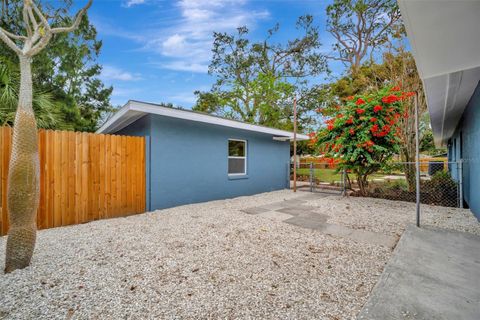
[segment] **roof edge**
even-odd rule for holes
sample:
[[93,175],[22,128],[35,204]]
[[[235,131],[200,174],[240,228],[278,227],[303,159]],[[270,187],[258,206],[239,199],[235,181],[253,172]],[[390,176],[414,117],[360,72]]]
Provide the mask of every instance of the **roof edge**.
[[[293,132],[268,127],[239,121],[216,116],[190,110],[178,109],[165,107],[158,104],[145,102],[134,100],[130,100],[97,130],[97,133],[112,133],[122,129],[121,123],[122,117],[126,117],[129,112],[152,114],[181,119],[192,121],[205,123],[238,129],[269,134],[273,136],[288,137],[291,141],[293,138]],[[297,133],[297,140],[301,141],[310,139],[307,135]],[[120,124],[120,126],[115,126],[115,124]]]

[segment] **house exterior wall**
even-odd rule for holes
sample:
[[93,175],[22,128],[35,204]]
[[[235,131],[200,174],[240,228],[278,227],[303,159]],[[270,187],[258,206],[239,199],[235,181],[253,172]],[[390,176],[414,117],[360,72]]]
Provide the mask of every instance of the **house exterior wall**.
[[[479,83],[464,112],[455,133],[450,140],[448,150],[450,161],[458,161],[462,160],[463,174],[462,176],[464,200],[478,219],[480,219],[480,83]],[[458,181],[459,177],[453,169],[452,176]]]
[[146,183],[146,208],[149,212],[151,209],[151,202],[150,195],[151,197],[150,186],[150,179],[151,175],[150,170],[150,159],[151,151],[150,153],[151,141],[151,119],[150,114],[139,119],[128,126],[115,133],[119,135],[140,136],[144,136],[146,145],[145,148],[145,155],[146,163],[145,161]]
[[[150,135],[149,187],[150,197],[147,202],[150,210],[166,208],[180,205],[242,196],[288,188],[289,184],[289,174],[290,142],[274,141],[272,135],[208,124],[154,115],[148,115],[118,132],[118,134],[142,135],[146,133]],[[228,175],[228,139],[247,140],[247,175],[233,177]],[[143,120],[143,126],[137,123]]]

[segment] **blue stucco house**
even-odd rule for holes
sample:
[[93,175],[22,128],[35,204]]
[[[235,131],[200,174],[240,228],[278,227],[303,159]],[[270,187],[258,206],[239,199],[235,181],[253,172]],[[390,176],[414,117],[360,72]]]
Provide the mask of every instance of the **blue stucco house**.
[[[246,123],[191,111],[169,108],[154,104],[135,101],[130,101],[122,108],[97,131],[101,133],[141,136],[146,136],[147,209],[152,210],[166,208],[180,205],[236,197],[289,188],[290,140],[294,137],[291,132]],[[297,140],[306,140],[309,136],[298,134]]]
[[[423,81],[436,146],[447,146],[452,176],[460,183],[464,202],[480,220],[480,55],[480,1],[452,0],[438,2],[430,1],[398,0],[400,8],[419,73]],[[454,170],[458,166],[461,170]]]

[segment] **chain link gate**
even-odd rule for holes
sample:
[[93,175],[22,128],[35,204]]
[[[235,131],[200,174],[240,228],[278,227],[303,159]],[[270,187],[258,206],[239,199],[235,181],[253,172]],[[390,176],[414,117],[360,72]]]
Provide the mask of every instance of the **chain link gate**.
[[[343,172],[331,167],[327,164],[309,162],[311,163],[297,163],[297,190],[321,193],[326,193],[334,195],[341,195],[345,194],[345,176]],[[293,180],[293,164],[291,167],[291,180]]]

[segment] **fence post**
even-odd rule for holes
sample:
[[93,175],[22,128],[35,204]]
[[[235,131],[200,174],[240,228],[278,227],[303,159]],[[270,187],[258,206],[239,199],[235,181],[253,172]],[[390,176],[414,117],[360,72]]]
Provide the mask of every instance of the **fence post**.
[[343,169],[342,174],[342,196],[346,196],[346,169]]
[[415,160],[416,168],[416,226],[420,228],[420,204],[421,200],[420,187],[420,161],[419,138],[419,123],[418,100],[418,92],[415,92],[414,100],[415,106],[415,141],[416,149],[415,147],[416,161]]
[[460,159],[458,163],[457,164],[457,168],[459,188],[459,208],[463,208],[463,159]]
[[310,192],[313,192],[313,181],[314,183],[313,174],[313,162],[310,162]]

